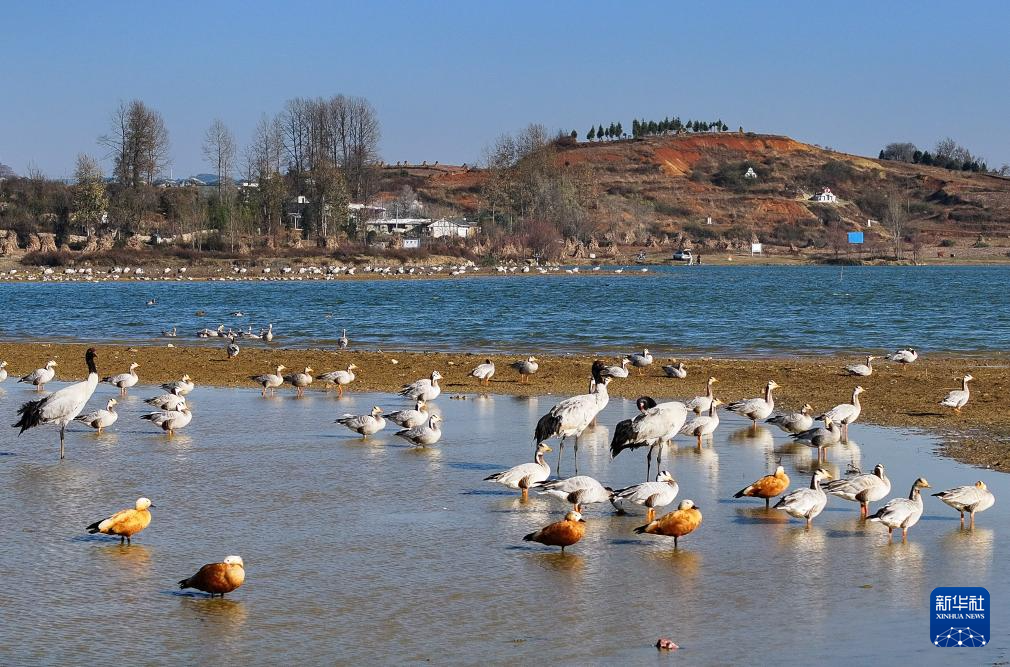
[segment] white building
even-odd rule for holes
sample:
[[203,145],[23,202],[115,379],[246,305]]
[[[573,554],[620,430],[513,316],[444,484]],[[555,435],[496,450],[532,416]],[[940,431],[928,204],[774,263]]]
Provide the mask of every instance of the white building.
[[811,197],[813,201],[821,203],[837,203],[837,196],[831,192],[830,188],[824,187],[822,192]]
[[757,179],[758,176],[752,167],[748,167],[747,171],[744,173],[743,177],[746,179]]
[[478,228],[476,224],[465,221],[448,220],[443,218],[432,222],[428,225],[427,232],[433,238],[447,237],[458,238],[469,238],[477,234]]

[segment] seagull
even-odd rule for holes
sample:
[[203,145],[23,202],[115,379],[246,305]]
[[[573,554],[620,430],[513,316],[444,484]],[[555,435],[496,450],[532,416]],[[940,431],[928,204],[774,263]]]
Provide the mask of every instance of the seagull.
[[495,372],[495,366],[490,358],[486,358],[484,363],[478,365],[471,371],[469,375],[480,380],[481,384],[488,385]]
[[342,329],[342,333],[340,337],[337,341],[338,348],[342,350],[345,349],[349,346],[349,340],[346,334],[346,329]]
[[580,512],[576,511],[570,511],[566,515],[564,520],[553,523],[537,531],[525,535],[522,540],[537,542],[549,546],[560,546],[563,554],[565,548],[573,545],[581,540],[585,533],[585,521]]
[[548,412],[539,419],[535,429],[534,437],[536,445],[553,437],[560,437],[558,471],[562,460],[564,442],[567,437],[574,436],[575,441],[574,450],[576,472],[577,468],[578,438],[587,429],[595,417],[610,402],[607,387],[612,378],[601,375],[605,363],[596,359],[591,369],[594,385],[591,393],[579,395],[566,399],[553,406]]
[[442,421],[442,417],[437,414],[432,414],[426,423],[420,425],[412,428],[400,430],[395,433],[396,436],[404,439],[416,446],[422,447],[436,444],[441,439],[442,431],[439,425]]
[[164,431],[168,433],[169,438],[173,437],[176,430],[182,429],[190,423],[192,418],[192,414],[188,405],[183,404],[177,410],[153,412],[141,416],[142,419],[150,421]]
[[653,521],[655,517],[655,510],[666,506],[673,502],[679,492],[679,485],[668,471],[664,470],[658,473],[655,481],[648,481],[615,491],[611,499],[611,503],[618,511],[623,513],[633,506],[647,507],[647,522]]
[[26,383],[36,385],[36,391],[40,392],[44,391],[44,385],[54,379],[57,362],[50,360],[43,368],[39,368],[19,379],[18,383]]
[[892,537],[894,529],[902,528],[902,540],[906,541],[908,529],[918,523],[923,511],[923,504],[920,489],[925,488],[932,488],[925,478],[920,477],[914,482],[907,499],[903,498],[893,499],[868,518],[869,521],[883,523],[888,529],[889,542]]
[[[89,373],[86,380],[62,388],[43,398],[23,404],[18,411],[20,418],[13,426],[20,429],[19,434],[31,428],[44,424],[58,424],[60,428],[60,459],[64,459],[65,430],[67,425],[79,415],[94,392],[98,383],[98,373],[95,363],[97,356],[96,350],[92,347],[87,350],[85,358]],[[54,367],[56,362],[50,362]]]
[[120,537],[120,544],[131,545],[131,538],[145,529],[150,523],[152,518],[149,509],[154,506],[149,498],[143,497],[136,500],[134,508],[122,510],[103,520],[92,523],[86,529],[89,534],[101,533]]
[[336,422],[361,435],[363,440],[372,435],[384,429],[386,425],[386,419],[382,417],[382,408],[378,406],[373,406],[369,414],[361,415],[346,414],[336,420]]
[[427,421],[429,416],[426,403],[421,400],[417,400],[414,409],[399,410],[386,415],[386,419],[404,428],[413,428]]
[[678,504],[678,509],[646,524],[635,529],[635,534],[653,534],[674,537],[674,548],[678,547],[679,538],[694,532],[702,523],[703,517],[697,505],[691,500],[683,500]]
[[128,388],[135,386],[139,381],[139,377],[136,372],[136,368],[140,367],[139,363],[134,362],[130,364],[128,372],[109,377],[104,378],[102,382],[110,384],[119,388],[121,396],[126,396]]
[[338,398],[343,396],[344,386],[354,381],[357,378],[354,372],[358,367],[352,363],[347,366],[346,370],[338,370],[329,372],[318,376],[318,379],[327,383],[331,383],[336,385],[338,389]]
[[549,478],[550,474],[550,466],[545,460],[545,454],[553,450],[545,443],[539,443],[536,448],[534,462],[521,464],[504,471],[487,476],[483,481],[492,481],[513,489],[520,489],[523,501],[528,500],[528,489],[532,486]]
[[808,430],[813,426],[814,420],[811,414],[813,410],[811,405],[808,403],[801,408],[800,412],[790,413],[779,413],[765,420],[765,423],[773,424],[777,426],[786,433],[799,433]]
[[438,370],[432,372],[430,378],[424,378],[402,386],[398,393],[400,395],[415,400],[419,399],[428,402],[435,400],[441,394],[441,388],[437,382],[443,377]]
[[904,348],[886,356],[888,360],[904,364],[909,364],[915,362],[918,358],[918,352],[913,348]]
[[639,369],[639,374],[641,374],[643,368],[652,364],[653,360],[653,356],[650,354],[648,349],[643,349],[642,353],[634,353],[627,356],[633,366]]
[[671,378],[686,379],[688,374],[683,362],[678,362],[677,366],[671,365],[664,365],[662,368],[667,377]]
[[719,381],[714,377],[709,377],[707,383],[706,395],[694,397],[685,404],[688,409],[693,411],[698,414],[701,414],[708,411],[714,396],[713,391],[713,385]]
[[830,410],[816,417],[820,419],[828,417],[834,422],[841,425],[842,429],[842,437],[848,442],[848,425],[855,422],[861,414],[861,406],[859,400],[859,395],[865,391],[861,386],[856,386],[853,391],[852,396],[851,403],[837,405]]
[[193,588],[210,594],[210,596],[219,595],[223,598],[225,594],[234,591],[244,583],[245,575],[243,559],[239,556],[232,555],[225,558],[223,562],[204,565],[196,574],[178,582],[180,589]]
[[844,371],[849,375],[862,376],[867,377],[871,375],[873,371],[872,364],[872,360],[879,358],[871,355],[866,357],[866,361],[865,364],[855,364],[844,367]]
[[116,422],[118,418],[118,414],[114,407],[119,403],[114,399],[110,399],[107,404],[106,408],[75,417],[75,420],[83,423],[97,430],[99,434],[106,428]]
[[773,509],[781,509],[794,518],[805,519],[808,529],[812,524],[813,520],[823,511],[828,498],[820,486],[820,480],[831,480],[831,474],[822,468],[818,468],[812,476],[809,488],[796,490],[780,499]]
[[954,408],[955,412],[960,414],[961,410],[967,403],[970,397],[968,382],[974,379],[972,375],[966,374],[962,379],[962,388],[959,390],[954,390],[948,393],[944,399],[940,403],[942,406]]
[[534,374],[539,370],[539,365],[537,362],[537,358],[533,356],[529,356],[526,360],[522,360],[514,362],[509,365],[520,374],[520,383],[526,383],[529,376]]
[[271,394],[275,394],[275,390],[283,384],[284,378],[282,371],[287,368],[282,365],[278,365],[274,374],[267,373],[255,376],[251,376],[251,380],[261,385],[262,388],[261,395],[265,397],[269,388]]
[[932,495],[938,497],[942,502],[959,511],[961,519],[961,527],[964,527],[964,512],[970,512],[970,528],[974,528],[974,518],[976,513],[984,511],[991,507],[995,501],[994,495],[983,481],[977,481],[974,485],[957,487],[941,492]]
[[645,446],[649,447],[647,454],[647,470],[646,481],[651,477],[651,464],[653,452],[658,448],[657,465],[661,465],[663,448],[680,432],[687,420],[688,410],[682,402],[674,401],[658,404],[651,397],[643,396],[636,401],[640,414],[634,418],[621,421],[616,426],[610,446],[612,459],[625,449],[635,449]]

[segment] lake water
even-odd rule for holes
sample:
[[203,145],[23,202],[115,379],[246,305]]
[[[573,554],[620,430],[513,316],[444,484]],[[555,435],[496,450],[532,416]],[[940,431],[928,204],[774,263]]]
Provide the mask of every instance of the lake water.
[[0,283],[3,307],[0,334],[7,338],[148,341],[174,326],[190,341],[197,330],[222,324],[237,329],[274,323],[279,346],[331,345],[346,327],[355,346],[392,349],[509,352],[626,352],[646,346],[664,353],[690,351],[737,355],[847,352],[912,345],[928,351],[985,352],[1010,347],[1010,267],[698,267],[653,268],[645,275],[565,275],[417,280],[266,282]]
[[[859,523],[857,505],[833,499],[811,530],[754,500],[732,500],[732,494],[782,460],[797,487],[807,485],[817,457],[780,434],[725,417],[711,447],[684,442],[664,463],[704,514],[704,524],[675,551],[671,540],[633,534],[642,517],[618,516],[606,505],[587,508],[587,537],[567,552],[522,542],[521,536],[563,516],[564,503],[533,496],[529,502],[481,478],[532,457],[532,425],[558,398],[474,397],[436,402],[445,419],[443,441],[427,451],[408,448],[388,430],[366,443],[331,422],[342,413],[405,405],[390,395],[361,394],[260,397],[258,391],[199,389],[191,396],[195,421],[171,442],[138,417],[153,389],[140,387],[122,404],[120,422],[101,437],[74,427],[64,463],[58,462],[56,430],[36,429],[16,438],[13,428],[0,440],[0,520],[7,529],[0,553],[0,664],[86,664],[121,658],[146,664],[488,664],[889,664],[989,664],[1007,661],[1010,648],[1005,616],[995,615],[992,642],[983,649],[956,651],[933,648],[928,635],[929,592],[936,586],[986,586],[998,611],[1010,597],[1004,565],[1010,557],[1010,478],[937,458],[929,435],[853,425],[853,444],[828,452],[830,470],[884,463],[899,496],[922,474],[939,490],[984,479],[998,496],[996,506],[979,516],[974,532],[960,530],[957,514],[932,497],[907,544],[889,543],[883,526]],[[635,412],[633,402],[613,400],[580,448],[580,470],[618,488],[643,479],[644,453],[627,451],[611,462],[607,446],[613,424]],[[231,553],[245,557],[246,585],[222,600],[179,594],[174,582]],[[85,535],[84,526],[134,502],[142,494],[155,500],[153,524],[127,548],[113,538]],[[30,392],[9,386],[0,403],[5,422]],[[652,645],[666,635],[683,647],[673,654],[659,654]],[[115,391],[102,387],[91,403],[101,403]]]

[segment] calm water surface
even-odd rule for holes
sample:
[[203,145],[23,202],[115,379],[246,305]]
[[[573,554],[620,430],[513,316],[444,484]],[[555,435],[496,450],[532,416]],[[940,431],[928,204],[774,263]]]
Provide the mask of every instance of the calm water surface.
[[[1005,617],[996,615],[992,643],[984,649],[960,651],[933,649],[928,634],[928,596],[934,586],[987,586],[998,610],[1010,596],[1007,574],[1010,478],[937,458],[928,435],[854,425],[853,444],[829,452],[830,469],[842,473],[850,462],[867,469],[882,461],[902,496],[919,474],[941,489],[985,479],[999,499],[970,533],[959,529],[957,514],[932,497],[908,544],[888,544],[884,527],[859,524],[857,505],[834,499],[811,531],[757,501],[732,501],[731,494],[782,460],[797,486],[807,484],[816,458],[777,433],[725,418],[713,444],[699,451],[686,442],[664,463],[704,513],[704,525],[674,552],[671,541],[632,533],[643,520],[596,505],[587,510],[588,536],[567,554],[521,541],[522,535],[564,515],[563,503],[538,497],[525,504],[507,490],[481,481],[489,473],[530,459],[532,425],[557,397],[439,399],[446,429],[441,445],[420,452],[406,447],[388,431],[364,444],[331,422],[338,414],[404,404],[388,395],[352,394],[342,400],[320,394],[261,399],[257,391],[199,389],[193,394],[194,423],[171,442],[136,417],[153,389],[140,387],[121,407],[121,421],[102,437],[77,429],[69,436],[67,461],[57,463],[56,431],[41,428],[17,438],[9,427],[0,440],[0,520],[7,529],[0,547],[0,664],[87,664],[112,659],[147,664],[378,664],[382,663],[739,664],[1000,663],[1010,656]],[[645,455],[627,452],[611,462],[607,448],[612,425],[635,411],[632,403],[614,399],[580,449],[580,470],[616,487],[642,481]],[[180,594],[173,582],[233,552],[246,558],[247,584],[222,601]],[[144,494],[157,504],[152,525],[128,548],[110,538],[84,535],[85,525],[125,506]],[[6,424],[28,392],[8,385],[0,405]],[[660,654],[651,646],[663,634],[683,646],[675,654]],[[113,393],[103,386],[92,401],[95,406]]]
[[729,354],[822,353],[914,345],[920,349],[988,353],[1010,347],[1010,267],[704,267],[652,269],[645,275],[602,276],[568,275],[419,280],[268,282],[169,282],[0,284],[0,336],[24,339],[83,339],[146,341],[177,325],[184,338],[205,327],[259,328],[273,321],[280,345],[325,345],[334,341],[345,327],[356,346],[415,349],[521,352],[627,351],[644,346],[666,353],[690,350]]

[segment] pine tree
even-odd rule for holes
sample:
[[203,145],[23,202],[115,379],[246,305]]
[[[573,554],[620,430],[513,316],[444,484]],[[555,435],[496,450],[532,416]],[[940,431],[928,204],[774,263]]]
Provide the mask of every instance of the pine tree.
[[597,129],[597,135],[598,139],[602,140],[603,139],[605,135],[605,131],[602,125],[603,124],[600,124]]
[[619,139],[623,134],[622,124],[619,121],[616,125],[616,135]]
[[596,137],[596,132],[594,127],[591,127],[588,131],[586,135],[587,141],[593,141]]
[[637,118],[633,119],[632,130],[632,136],[637,139],[640,135],[640,124]]
[[578,137],[578,135],[577,130],[573,129],[570,133],[570,136],[572,139],[577,141]]

